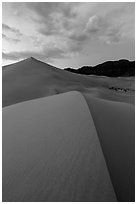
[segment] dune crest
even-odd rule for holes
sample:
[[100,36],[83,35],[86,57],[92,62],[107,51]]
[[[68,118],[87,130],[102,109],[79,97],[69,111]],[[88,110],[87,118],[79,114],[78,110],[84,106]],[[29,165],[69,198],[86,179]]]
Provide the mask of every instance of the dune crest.
[[70,92],[63,94],[24,102],[3,108],[3,201],[13,202],[20,201],[37,201],[41,202],[54,201],[75,202],[86,201],[90,202],[94,201],[117,201],[100,144],[94,123],[84,98],[79,92]]

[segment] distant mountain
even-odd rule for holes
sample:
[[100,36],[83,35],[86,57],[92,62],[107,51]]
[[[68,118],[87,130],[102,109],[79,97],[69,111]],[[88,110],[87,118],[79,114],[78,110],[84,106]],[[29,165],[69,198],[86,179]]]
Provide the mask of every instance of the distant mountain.
[[135,61],[130,61],[123,59],[116,61],[108,61],[98,65],[94,66],[84,66],[78,69],[66,68],[65,70],[75,73],[79,74],[88,75],[98,75],[103,76],[114,77],[127,76],[125,77],[131,76],[135,76]]

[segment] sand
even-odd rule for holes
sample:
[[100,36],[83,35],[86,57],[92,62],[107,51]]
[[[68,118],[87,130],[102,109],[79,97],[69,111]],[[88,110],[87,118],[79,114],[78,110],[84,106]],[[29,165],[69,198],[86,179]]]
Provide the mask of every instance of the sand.
[[[119,201],[134,202],[135,198],[135,114],[134,104],[135,100],[134,77],[120,77],[114,78],[98,76],[85,76],[76,74],[62,70],[32,58],[29,58],[18,63],[3,67],[3,152],[3,201],[85,201]],[[111,89],[111,87],[130,89],[126,93],[122,90],[115,91]]]
[[[64,70],[59,69],[50,65],[39,61],[33,58],[29,58],[23,61],[7,66],[3,67],[2,76],[3,83],[2,84],[3,92],[2,90],[3,98],[2,96],[3,102],[3,107],[24,101],[42,97],[53,95],[70,91],[79,91],[82,93],[87,93],[95,97],[108,100],[125,102],[134,104],[134,94],[135,96],[134,89],[135,91],[134,84],[134,77],[124,78],[113,78],[97,76],[87,76],[75,74]],[[132,90],[126,93],[122,92],[118,92],[108,89],[113,86],[122,88],[122,87],[131,89]]]
[[16,104],[3,108],[3,201],[10,202],[42,201],[69,202],[76,201],[80,202],[113,201],[117,201],[107,166],[103,154],[93,120],[86,102],[83,96],[78,92],[71,92],[47,97]]
[[88,93],[84,95],[88,105],[95,124],[100,142],[110,174],[111,178],[116,194],[118,201],[127,202],[135,201],[135,111],[134,106],[124,103],[112,102],[91,97]]

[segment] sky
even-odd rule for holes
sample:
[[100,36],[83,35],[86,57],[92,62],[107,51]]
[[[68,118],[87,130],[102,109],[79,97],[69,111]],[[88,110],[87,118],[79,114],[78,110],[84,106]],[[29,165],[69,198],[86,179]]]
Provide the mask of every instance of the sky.
[[108,60],[115,60],[124,59],[135,60],[135,2],[103,2],[99,3],[95,2],[43,2],[2,2],[2,55],[3,65],[10,64],[31,56],[35,58],[60,68],[66,68],[70,67],[74,68],[78,68],[84,65],[89,65],[93,66]]

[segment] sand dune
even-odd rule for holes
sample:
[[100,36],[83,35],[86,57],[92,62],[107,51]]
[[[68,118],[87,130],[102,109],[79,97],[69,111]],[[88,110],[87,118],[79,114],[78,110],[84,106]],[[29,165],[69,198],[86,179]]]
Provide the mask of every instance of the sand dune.
[[70,92],[49,97],[28,101],[3,108],[3,201],[11,202],[20,201],[85,201],[116,201],[116,197],[114,191],[106,164],[93,120],[86,102],[83,96],[77,92]]
[[[62,70],[32,58],[29,58],[18,63],[3,67],[3,152],[3,201],[95,201],[120,201],[133,202],[135,198],[135,146],[135,132],[134,121],[135,123],[134,108],[134,77],[122,77],[114,78],[98,76],[85,76],[76,74]],[[129,89],[125,93],[122,89]]]
[[117,197],[118,201],[128,202],[134,201],[135,197],[135,111],[134,106],[129,104],[112,102],[91,97],[89,94],[84,94],[85,97],[93,118],[97,131],[106,161],[110,174],[111,178]]
[[[33,58],[30,58],[14,64],[3,67],[3,92],[2,90],[3,96],[3,107],[24,101],[42,97],[53,95],[70,91],[79,91],[82,93],[90,93],[91,95],[96,97],[114,101],[122,101],[128,103],[134,103],[134,78],[129,78],[128,80],[125,78],[114,78],[94,76],[85,76],[76,74],[63,70],[57,68],[37,60]],[[132,91],[127,93],[113,91],[108,88],[113,86],[122,87],[132,89]]]

